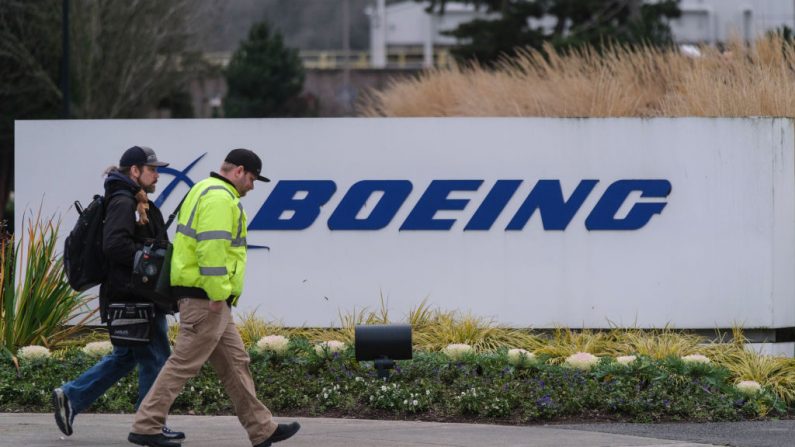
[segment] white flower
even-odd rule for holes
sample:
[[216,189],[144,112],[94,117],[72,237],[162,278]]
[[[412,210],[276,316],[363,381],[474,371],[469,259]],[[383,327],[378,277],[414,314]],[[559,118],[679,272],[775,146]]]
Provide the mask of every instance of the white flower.
[[49,349],[45,347],[37,345],[29,345],[31,346],[26,346],[19,349],[17,354],[19,358],[26,360],[40,359],[49,358],[51,354]]
[[565,363],[568,365],[577,369],[588,370],[598,363],[599,358],[589,353],[582,352],[578,352],[566,358]]
[[289,339],[283,336],[279,335],[270,335],[263,337],[257,341],[256,346],[259,352],[270,351],[274,353],[279,355],[284,354],[287,350],[289,342]]
[[515,366],[519,367],[526,366],[535,359],[535,355],[531,353],[524,349],[510,349],[508,352],[508,357],[509,363]]
[[693,355],[688,355],[681,358],[685,363],[694,363],[709,364],[711,360],[707,357],[703,355],[699,354],[691,354]]
[[473,349],[469,344],[450,344],[443,349],[443,353],[448,357],[453,360],[459,360],[467,354],[472,353]]
[[324,357],[330,357],[334,353],[336,353],[344,351],[347,345],[343,342],[335,340],[320,342],[319,344],[315,345],[315,351],[319,356]]
[[96,342],[92,342],[85,345],[82,349],[84,353],[92,357],[100,357],[104,356],[108,354],[113,351],[113,344],[109,341],[100,341]]
[[633,362],[637,359],[637,357],[633,355],[628,355],[630,356],[620,356],[616,358],[616,361],[620,364],[624,365],[628,365]]
[[754,381],[741,381],[735,385],[738,390],[743,394],[748,395],[746,396],[751,396],[757,393],[761,390],[761,386],[758,382]]
[[415,406],[419,405],[418,404],[418,399],[417,401],[416,399],[412,401],[412,405]]

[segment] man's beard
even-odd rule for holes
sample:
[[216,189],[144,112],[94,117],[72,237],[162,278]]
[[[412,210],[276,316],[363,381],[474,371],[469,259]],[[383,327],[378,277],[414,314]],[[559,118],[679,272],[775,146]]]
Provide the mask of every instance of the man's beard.
[[145,192],[149,194],[154,193],[156,188],[156,184],[151,184],[151,185],[143,187],[142,188]]
[[244,188],[241,183],[235,183],[233,182],[234,185],[236,190],[238,191],[239,195],[241,198],[245,196],[248,191],[249,190],[244,190]]

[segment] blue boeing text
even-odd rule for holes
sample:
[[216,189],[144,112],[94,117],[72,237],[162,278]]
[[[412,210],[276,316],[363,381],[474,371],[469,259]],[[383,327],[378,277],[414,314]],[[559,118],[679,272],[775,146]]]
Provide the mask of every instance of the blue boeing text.
[[[610,184],[593,207],[585,220],[587,230],[636,230],[645,226],[655,214],[660,214],[668,203],[663,201],[671,192],[671,183],[664,179],[621,179]],[[409,196],[414,186],[409,180],[361,180],[351,186],[331,214],[327,222],[328,229],[335,231],[353,230],[361,231],[382,229],[389,225]],[[322,208],[338,190],[333,180],[284,180],[278,182],[249,225],[249,230],[302,230],[311,227],[320,214]],[[568,198],[564,197],[560,180],[538,180],[504,229],[506,231],[521,231],[537,210],[545,230],[565,230],[599,181],[594,179],[585,179],[580,182]],[[435,217],[438,211],[463,211],[471,200],[463,198],[449,198],[453,191],[478,191],[484,180],[433,180],[421,195],[401,225],[400,231],[419,230],[446,231],[451,229],[456,219]],[[465,231],[489,231],[521,184],[523,180],[497,180],[463,227]],[[658,201],[634,203],[624,217],[618,218],[617,213],[633,192],[640,193],[639,197]],[[367,217],[358,216],[373,194],[380,195]]]

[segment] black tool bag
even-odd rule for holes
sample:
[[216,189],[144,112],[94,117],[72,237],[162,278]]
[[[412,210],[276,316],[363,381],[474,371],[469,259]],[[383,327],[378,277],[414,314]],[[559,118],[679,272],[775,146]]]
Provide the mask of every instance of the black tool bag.
[[107,314],[108,314],[107,325],[111,343],[115,346],[129,347],[142,346],[148,344],[153,336],[155,328],[155,307],[153,303],[112,303],[108,305]]
[[170,282],[170,270],[171,254],[173,250],[172,244],[167,241],[162,240],[158,241],[147,241],[141,250],[137,251],[134,258],[131,282],[131,287],[135,292],[135,296],[144,298],[156,304],[161,311],[168,313],[174,310],[175,301],[171,293]]
[[170,276],[171,259],[174,246],[166,240],[166,232],[176,217],[187,195],[187,193],[169,218],[164,227],[154,240],[147,240],[142,248],[137,251],[134,258],[131,282],[131,287],[135,292],[135,296],[141,297],[153,302],[162,312],[171,313],[177,311],[176,300],[171,293]]

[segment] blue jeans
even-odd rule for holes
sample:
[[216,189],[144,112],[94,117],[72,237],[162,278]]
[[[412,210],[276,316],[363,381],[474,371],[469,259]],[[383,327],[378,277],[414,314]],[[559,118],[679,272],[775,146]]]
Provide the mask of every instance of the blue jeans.
[[154,330],[151,342],[147,345],[136,347],[114,347],[113,351],[102,359],[76,379],[61,386],[71,404],[74,415],[78,414],[86,409],[120,379],[128,374],[138,365],[139,385],[138,399],[135,406],[136,410],[147,393],[170,354],[170,347],[167,334],[168,329],[165,315],[156,311]]

